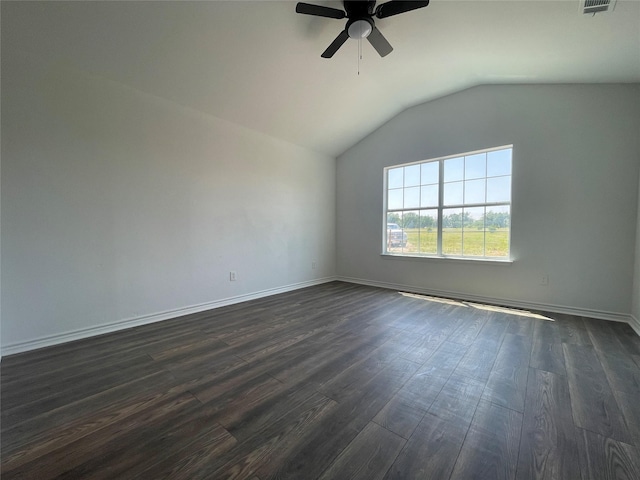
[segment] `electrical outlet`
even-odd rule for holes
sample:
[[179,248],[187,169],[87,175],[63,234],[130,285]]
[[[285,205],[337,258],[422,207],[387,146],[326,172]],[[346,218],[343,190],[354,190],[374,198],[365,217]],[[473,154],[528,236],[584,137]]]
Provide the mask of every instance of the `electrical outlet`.
[[235,271],[230,271],[229,276],[229,280],[232,281],[236,281],[237,279],[237,275]]
[[547,286],[549,283],[549,275],[547,274],[545,274],[541,276],[540,283],[541,286]]
[[312,269],[313,269],[315,270],[317,265],[316,264],[315,260],[313,263],[312,261]]

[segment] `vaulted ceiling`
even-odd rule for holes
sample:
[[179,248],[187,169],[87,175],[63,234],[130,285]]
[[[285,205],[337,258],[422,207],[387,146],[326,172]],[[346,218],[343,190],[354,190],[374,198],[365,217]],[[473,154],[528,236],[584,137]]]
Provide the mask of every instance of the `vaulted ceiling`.
[[[2,50],[27,54],[47,62],[59,62],[255,130],[335,157],[407,107],[479,84],[640,82],[640,0],[618,0],[613,12],[589,16],[581,13],[579,0],[483,1],[433,0],[427,8],[375,21],[395,50],[382,59],[365,40],[362,44],[362,59],[358,60],[358,41],[349,39],[331,60],[319,56],[343,28],[346,21],[295,14],[295,1],[161,2],[2,2]],[[307,1],[341,9],[341,2]]]

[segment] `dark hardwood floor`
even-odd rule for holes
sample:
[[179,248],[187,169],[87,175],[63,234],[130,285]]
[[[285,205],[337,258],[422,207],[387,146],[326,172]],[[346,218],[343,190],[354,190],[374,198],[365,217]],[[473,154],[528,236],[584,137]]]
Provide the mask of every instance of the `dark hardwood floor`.
[[5,358],[1,362],[1,450],[3,479],[227,479],[519,479],[640,479],[640,340],[628,325],[550,313],[549,319],[520,315],[503,309],[336,282]]

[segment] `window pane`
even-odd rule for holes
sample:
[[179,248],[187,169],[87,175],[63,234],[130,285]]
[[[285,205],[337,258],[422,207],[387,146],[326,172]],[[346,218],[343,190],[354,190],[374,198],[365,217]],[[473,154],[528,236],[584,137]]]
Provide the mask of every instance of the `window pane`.
[[464,203],[466,204],[485,203],[485,179],[480,179],[478,180],[464,181]]
[[388,196],[387,207],[389,210],[402,209],[403,207],[403,189],[397,189],[393,190],[388,190]]
[[437,207],[438,205],[438,184],[434,185],[430,185],[421,187],[421,199],[420,206],[423,207],[432,207],[430,206]]
[[487,181],[487,202],[491,203],[494,202],[509,202],[511,194],[511,176],[488,178]]
[[511,175],[511,159],[512,149],[508,149],[491,152],[488,152],[487,157],[487,176],[492,176]]
[[510,206],[495,206],[493,207],[487,207],[487,211],[485,215],[485,227],[486,231],[485,250],[485,256],[492,257],[507,257],[509,253],[510,219]]
[[387,214],[386,237],[386,251],[390,253],[402,253],[407,241],[407,235],[402,227],[403,227],[405,219],[404,220],[405,213],[398,212],[398,213]]
[[416,186],[420,185],[420,164],[416,165],[409,166],[404,168],[404,187],[411,186]]
[[419,241],[420,219],[420,215],[418,211],[411,211],[409,212],[404,212],[403,217],[403,227],[404,235],[402,241],[402,249],[403,253],[418,253]]
[[419,253],[426,254],[437,254],[437,210],[422,210],[420,213],[419,247]]
[[453,183],[448,183],[444,185],[444,205],[458,205],[463,203],[463,182],[455,182]]
[[479,154],[465,157],[465,179],[469,179],[482,178],[486,176],[486,155],[485,153]]
[[388,174],[387,187],[390,189],[403,187],[403,170],[405,169],[401,168],[388,169]]
[[456,158],[449,159],[444,161],[444,181],[449,182],[463,180],[464,164],[464,157]]
[[485,236],[484,221],[485,207],[474,207],[470,208],[465,208],[463,214],[464,218],[463,235],[463,255],[468,256],[483,256],[485,247]]
[[443,225],[442,252],[446,255],[462,255],[462,208],[455,208],[453,209],[447,209],[443,210]]
[[436,184],[439,182],[439,161],[422,164],[421,169],[421,185]]
[[387,216],[387,228],[389,228],[389,224],[393,224],[398,225],[398,229],[402,222],[402,214],[397,212],[393,212],[395,213],[388,213]]
[[403,222],[402,227],[405,229],[411,228],[411,229],[415,228],[419,228],[419,213],[416,211],[409,212],[404,212],[403,217]]
[[413,187],[409,188],[404,188],[404,208],[418,208],[420,205],[420,187]]

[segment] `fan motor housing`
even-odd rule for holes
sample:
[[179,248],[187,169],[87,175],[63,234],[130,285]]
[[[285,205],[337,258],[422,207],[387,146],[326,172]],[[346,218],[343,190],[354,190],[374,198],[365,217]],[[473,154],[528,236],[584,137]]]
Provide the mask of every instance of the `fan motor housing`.
[[355,19],[373,15],[376,1],[362,1],[344,0],[344,8],[349,18],[353,18]]

